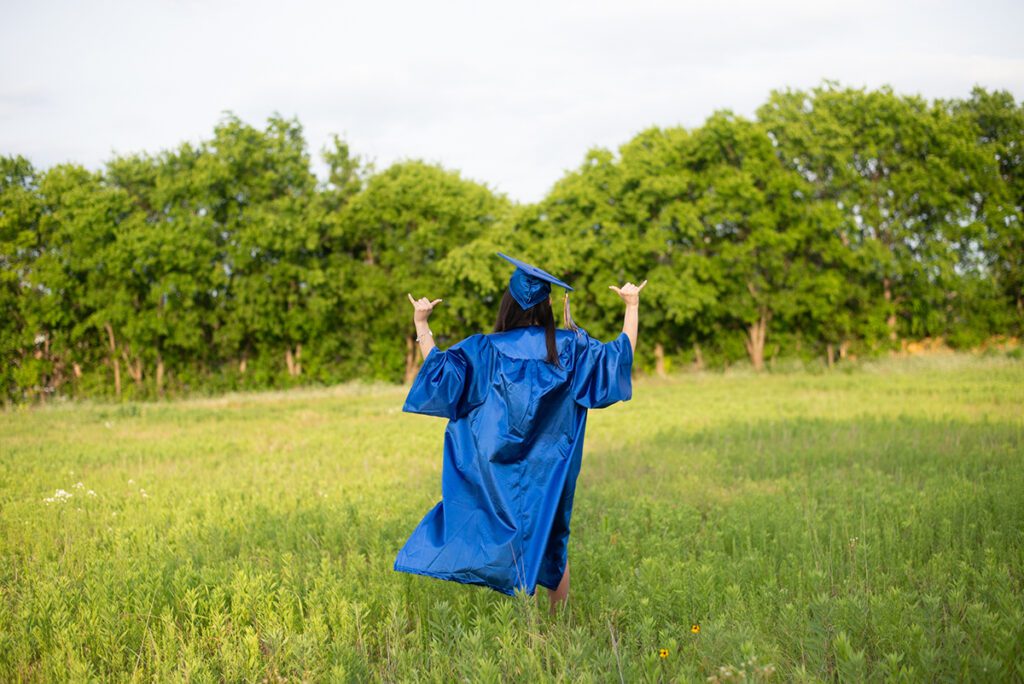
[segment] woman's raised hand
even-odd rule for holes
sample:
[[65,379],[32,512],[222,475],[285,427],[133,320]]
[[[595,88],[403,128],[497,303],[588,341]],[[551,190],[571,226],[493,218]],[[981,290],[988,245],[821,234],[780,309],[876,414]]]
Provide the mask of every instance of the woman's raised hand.
[[620,288],[615,286],[608,286],[612,289],[620,296],[627,305],[638,305],[639,301],[639,293],[648,282],[646,279],[638,286],[628,282]]
[[444,300],[438,299],[432,301],[427,298],[414,299],[410,293],[407,294],[414,307],[414,321],[427,321],[434,306]]

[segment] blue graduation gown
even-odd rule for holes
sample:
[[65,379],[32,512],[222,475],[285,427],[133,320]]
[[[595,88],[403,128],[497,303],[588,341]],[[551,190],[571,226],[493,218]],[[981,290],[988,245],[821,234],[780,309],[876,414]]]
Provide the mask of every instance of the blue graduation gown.
[[396,557],[393,570],[488,587],[512,596],[520,588],[533,595],[537,584],[556,590],[565,570],[570,520],[577,477],[580,469],[588,408],[602,408],[631,398],[632,347],[626,333],[605,344],[583,331],[555,330],[561,367],[547,363],[544,327],[530,326],[500,333],[474,334],[443,351],[432,347],[413,382],[402,411],[447,418],[443,449],[442,498],[422,519]]

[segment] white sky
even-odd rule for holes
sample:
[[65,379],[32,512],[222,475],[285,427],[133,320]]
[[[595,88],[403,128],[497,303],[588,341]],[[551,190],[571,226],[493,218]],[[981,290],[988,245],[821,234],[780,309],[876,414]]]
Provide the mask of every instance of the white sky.
[[0,0],[0,154],[25,154],[39,169],[70,160],[98,170],[114,154],[172,148],[183,142],[208,139],[225,109],[260,129],[275,111],[302,123],[318,176],[325,176],[319,151],[336,132],[379,169],[406,157],[444,164],[519,201],[536,201],[594,145],[615,149],[648,125],[697,127],[716,108],[751,116],[772,89],[810,88],[826,77],[852,87],[891,85],[897,92],[934,97],[967,97],[974,84],[1024,97],[1024,2],[747,1],[731,2],[439,2],[200,1],[60,2]]

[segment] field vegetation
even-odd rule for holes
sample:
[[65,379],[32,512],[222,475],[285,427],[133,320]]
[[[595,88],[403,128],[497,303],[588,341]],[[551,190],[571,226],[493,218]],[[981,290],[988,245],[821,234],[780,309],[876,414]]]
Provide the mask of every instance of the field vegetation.
[[649,681],[1021,681],[1024,673],[1024,362],[1002,352],[980,357],[964,354],[840,365],[831,370],[730,371],[638,378],[632,401],[591,413],[570,541],[571,597],[565,613],[548,616],[546,591],[511,598],[486,589],[392,571],[396,550],[439,496],[443,421],[400,412],[404,388],[387,384],[359,384],[156,403],[53,402],[42,408],[17,407],[0,415],[0,678],[4,681]]

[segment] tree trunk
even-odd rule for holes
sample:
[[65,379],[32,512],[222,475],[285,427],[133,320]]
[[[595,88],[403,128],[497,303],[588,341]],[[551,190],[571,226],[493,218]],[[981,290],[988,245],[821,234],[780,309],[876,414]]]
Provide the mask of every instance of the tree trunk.
[[894,341],[897,339],[896,322],[896,315],[893,306],[893,298],[891,286],[891,280],[887,277],[883,277],[884,298],[889,309],[886,323],[889,329],[889,334],[890,340]]
[[416,359],[416,344],[415,339],[412,335],[406,337],[406,366],[404,383],[411,384],[415,378],[418,370],[415,363]]
[[61,359],[50,359],[53,363],[52,372],[47,383],[53,396],[57,396],[61,387],[65,380],[65,370],[66,362]]
[[827,346],[826,356],[827,360],[827,365],[830,369],[834,366],[835,358],[835,349],[833,343],[828,343]]
[[657,342],[654,347],[654,351],[656,366],[656,374],[661,377],[666,377],[664,349],[662,342]]
[[110,356],[112,363],[114,372],[115,388],[116,397],[120,398],[122,389],[121,385],[120,364],[117,354],[114,333],[111,325],[108,321],[105,326],[108,336],[110,351]]
[[140,358],[131,359],[127,353],[122,348],[122,353],[126,360],[128,372],[137,386],[141,388],[143,377],[143,369],[142,362]]
[[239,365],[239,370],[240,374],[244,375],[246,371],[247,367],[247,354],[243,353],[240,360]]
[[839,347],[839,358],[842,360],[846,360],[848,352],[849,344],[849,340],[844,340]]
[[297,344],[294,352],[290,346],[286,348],[285,355],[286,366],[289,376],[296,377],[301,374],[301,352],[302,348],[301,344]]
[[763,370],[764,364],[764,353],[767,328],[771,315],[769,311],[762,307],[760,311],[759,319],[755,322],[749,325],[747,332],[747,338],[745,342],[748,355],[756,372]]
[[701,348],[699,344],[695,342],[694,345],[694,350],[695,354],[694,361],[694,366],[695,370],[702,370],[704,367],[704,362]]
[[158,353],[157,357],[156,376],[156,381],[158,397],[163,398],[164,394],[164,375],[165,369],[162,355]]

